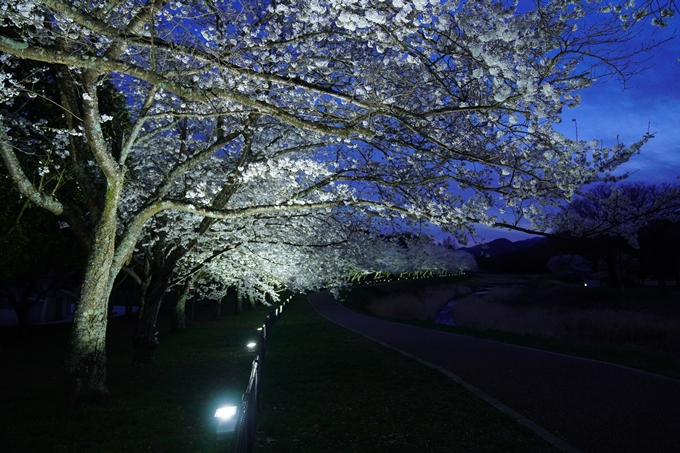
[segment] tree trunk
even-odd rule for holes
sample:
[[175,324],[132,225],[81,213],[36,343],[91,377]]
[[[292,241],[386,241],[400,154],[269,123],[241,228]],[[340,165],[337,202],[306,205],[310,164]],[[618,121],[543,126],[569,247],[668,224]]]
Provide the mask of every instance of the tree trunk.
[[612,254],[607,254],[606,260],[609,276],[609,285],[615,289],[619,289],[623,286],[617,269],[617,260],[616,256]]
[[195,298],[192,298],[191,303],[191,309],[189,318],[187,324],[189,327],[193,325],[194,324],[194,320],[195,306],[196,302]]
[[236,290],[236,314],[239,314],[243,312],[243,297],[241,292],[237,289]]
[[166,285],[161,282],[156,281],[155,284],[149,286],[146,292],[143,305],[143,309],[140,314],[133,339],[133,363],[137,365],[147,365],[153,363],[155,351],[158,345],[157,319],[163,297],[165,293]]
[[[666,294],[670,293],[670,289],[667,284],[667,279],[669,275],[667,262],[669,260],[663,259],[657,261],[656,266],[656,275],[658,288],[661,294]],[[663,252],[659,252],[657,256],[664,257]]]
[[125,316],[126,318],[132,315],[135,298],[135,287],[133,284],[130,288],[129,294],[126,290],[125,295],[125,299],[126,303],[125,310]]
[[253,296],[251,295],[250,294],[248,298],[250,309],[254,309],[256,306],[255,300]]
[[141,305],[139,318],[133,340],[133,346],[134,352],[133,363],[140,365],[145,365],[153,363],[155,351],[158,345],[157,330],[157,320],[162,301],[170,282],[176,263],[186,252],[179,247],[168,255],[163,241],[158,241],[152,254],[152,258],[148,263],[145,282]]
[[177,301],[173,315],[171,330],[174,331],[181,331],[186,329],[186,304],[187,298],[193,282],[193,280],[189,278],[185,283],[182,289],[182,291]]
[[106,355],[105,346],[109,296],[112,289],[113,281],[111,274],[115,248],[117,213],[121,185],[109,183],[104,211],[95,229],[93,243],[87,263],[85,275],[75,310],[66,368],[67,384],[67,397],[72,404],[77,405],[84,402],[95,401],[109,395],[106,383]]
[[[36,301],[30,302],[28,298],[29,294],[28,285],[26,285],[22,291],[18,291],[15,289],[8,289],[5,294],[16,315],[19,325],[19,338],[24,339],[28,337],[28,319],[30,310]],[[37,282],[32,282],[30,286],[34,286]]]

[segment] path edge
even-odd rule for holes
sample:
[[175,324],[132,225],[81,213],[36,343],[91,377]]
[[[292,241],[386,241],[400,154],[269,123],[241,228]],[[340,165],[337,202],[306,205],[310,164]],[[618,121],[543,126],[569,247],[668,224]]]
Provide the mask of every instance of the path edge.
[[[325,319],[341,327],[377,343],[389,349],[393,350],[402,354],[442,373],[461,386],[505,414],[511,417],[521,424],[529,429],[544,440],[565,453],[582,453],[582,452],[538,425],[532,421],[461,378],[457,375],[448,370],[374,338],[351,328],[338,323],[322,314],[317,308],[310,298],[315,294],[309,294],[307,300],[317,313]],[[316,292],[317,296],[323,296]]]

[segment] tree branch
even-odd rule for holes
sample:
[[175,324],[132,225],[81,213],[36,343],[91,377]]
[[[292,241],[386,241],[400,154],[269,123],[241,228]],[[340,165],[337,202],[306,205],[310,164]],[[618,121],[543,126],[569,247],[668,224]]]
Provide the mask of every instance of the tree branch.
[[0,36],[0,51],[22,58],[49,63],[64,65],[109,72],[116,72],[129,75],[152,84],[186,99],[209,105],[214,98],[226,99],[251,108],[259,112],[276,117],[301,129],[324,134],[328,134],[348,138],[355,135],[371,138],[375,135],[371,130],[353,126],[337,127],[325,125],[318,122],[300,118],[278,107],[237,92],[218,89],[206,90],[195,89],[183,86],[152,71],[121,62],[111,60],[105,57],[76,54],[66,55],[62,52],[49,49],[32,47],[28,43],[20,42],[4,36]]
[[15,185],[23,195],[35,204],[58,216],[62,215],[64,211],[64,205],[52,196],[39,191],[32,183],[25,174],[21,165],[10,143],[3,124],[0,123],[0,152],[10,175]]

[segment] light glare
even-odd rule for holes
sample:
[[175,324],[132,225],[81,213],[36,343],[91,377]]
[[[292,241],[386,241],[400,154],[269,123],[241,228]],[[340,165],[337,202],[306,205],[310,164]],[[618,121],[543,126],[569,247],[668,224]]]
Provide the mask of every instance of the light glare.
[[236,414],[237,410],[237,406],[226,406],[224,407],[218,408],[215,414],[216,419],[217,418],[224,419],[228,419],[232,417]]

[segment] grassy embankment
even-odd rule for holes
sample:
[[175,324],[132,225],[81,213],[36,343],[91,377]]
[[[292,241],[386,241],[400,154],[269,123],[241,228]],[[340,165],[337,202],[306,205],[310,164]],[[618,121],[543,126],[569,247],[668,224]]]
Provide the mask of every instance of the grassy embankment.
[[[557,451],[526,429],[462,389],[440,373],[330,323],[315,313],[303,297],[297,297],[270,335],[257,451],[286,452],[378,452],[382,451],[553,452]],[[196,326],[181,334],[168,334],[169,319],[159,324],[161,332],[156,364],[147,368],[131,366],[131,322],[117,319],[111,323],[108,342],[110,399],[101,405],[84,406],[74,411],[63,407],[59,379],[69,326],[50,326],[33,330],[26,341],[2,339],[0,391],[0,444],[3,452],[175,452],[179,453],[227,451],[225,446],[214,443],[214,410],[221,401],[241,397],[249,374],[252,353],[246,353],[243,346],[270,309],[262,307],[239,316],[225,316],[219,321],[210,321],[210,309],[198,310]]]
[[325,320],[306,303],[296,303],[288,309],[270,337],[265,374],[265,392],[262,399],[263,411],[259,425],[258,451],[275,453],[284,452],[361,452],[480,452],[558,452],[555,448],[512,419],[471,394],[439,372]]
[[[446,331],[617,363],[680,379],[680,294],[661,295],[655,288],[639,288],[620,290],[587,287],[556,281],[543,277],[473,275],[465,278],[453,279],[431,279],[358,287],[345,295],[347,305],[361,312]],[[452,311],[457,327],[432,324],[434,317],[451,298],[457,299]],[[473,288],[492,286],[486,295],[472,295]]]

